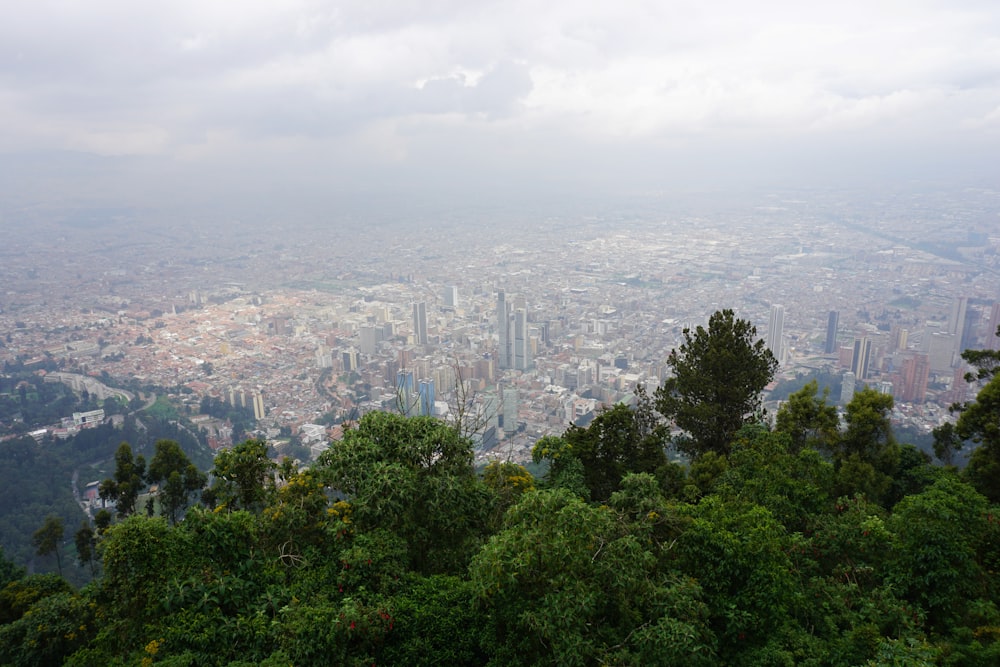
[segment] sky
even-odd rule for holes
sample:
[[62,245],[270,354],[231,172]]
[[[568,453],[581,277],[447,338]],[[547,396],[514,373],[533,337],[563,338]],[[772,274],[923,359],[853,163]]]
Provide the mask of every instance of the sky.
[[136,2],[132,0],[4,0],[0,5],[0,181],[0,195],[28,206],[59,201],[128,206],[188,205],[194,209],[233,200],[321,206],[335,195],[427,193],[438,198],[670,193],[675,190],[750,187],[822,187],[914,181],[990,182],[997,178],[1000,141],[1000,4],[994,0],[842,0],[822,3],[799,0],[600,1],[366,0],[267,0]]

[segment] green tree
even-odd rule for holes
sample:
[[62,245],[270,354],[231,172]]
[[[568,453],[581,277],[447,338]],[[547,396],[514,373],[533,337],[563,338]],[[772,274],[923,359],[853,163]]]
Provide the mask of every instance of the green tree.
[[893,478],[900,460],[900,449],[895,439],[890,421],[890,415],[894,404],[893,397],[867,387],[856,393],[846,408],[847,429],[833,446],[833,456],[837,471],[837,495],[852,495],[860,491],[876,502],[884,500],[891,489]]
[[996,375],[979,391],[974,401],[962,407],[955,428],[955,433],[964,441],[970,441],[976,445],[965,471],[966,478],[993,503],[1000,503],[1000,375]]
[[6,558],[2,547],[0,547],[0,590],[10,582],[17,580],[24,576],[25,570]]
[[156,444],[155,455],[150,463],[147,478],[151,484],[163,483],[158,494],[162,511],[169,519],[171,523],[175,523],[178,517],[178,513],[188,505],[191,494],[203,488],[206,482],[206,476],[193,465],[177,442],[170,440],[158,440]]
[[812,380],[797,392],[791,394],[786,402],[780,407],[776,416],[775,431],[789,433],[791,447],[794,452],[806,447],[829,452],[839,435],[839,420],[835,406],[826,404],[830,389],[825,388],[822,395],[818,396],[818,381]]
[[693,332],[688,329],[683,330],[684,341],[679,349],[672,350],[666,362],[674,374],[656,390],[656,406],[659,412],[691,436],[690,440],[680,440],[678,447],[694,457],[708,451],[727,454],[734,435],[744,424],[760,420],[763,415],[760,393],[771,380],[779,365],[762,340],[756,339],[756,328],[748,322],[735,317],[732,310],[721,310],[711,316],[707,330],[700,325]]
[[491,524],[495,528],[499,528],[504,513],[519,500],[524,493],[535,488],[535,482],[531,473],[521,465],[509,461],[505,462],[494,459],[487,464],[482,475],[484,484],[493,491],[497,498],[494,514]]
[[74,535],[74,542],[76,547],[78,560],[81,565],[85,565],[89,564],[92,576],[96,576],[96,567],[95,563],[96,555],[96,535],[94,530],[91,526],[89,520],[84,519],[80,527]]
[[562,437],[583,466],[584,480],[592,500],[599,501],[607,500],[618,487],[623,476],[629,473],[648,472],[653,473],[666,464],[664,429],[658,424],[651,401],[640,388],[637,395],[639,400],[635,409],[620,403],[602,411],[585,429],[572,424]]
[[38,555],[44,556],[54,552],[57,560],[59,575],[62,576],[60,544],[64,534],[64,527],[62,519],[56,515],[49,515],[45,520],[44,524],[33,535],[32,541]]
[[748,502],[765,507],[789,531],[804,531],[815,516],[820,514],[828,507],[834,467],[815,450],[807,448],[801,449],[791,444],[791,437],[786,433],[769,431],[761,425],[750,425],[740,430],[735,438],[725,471],[720,474],[714,485],[714,491],[723,498]]
[[171,528],[162,517],[151,518],[140,515],[134,515],[110,527],[103,540],[104,575],[101,580],[101,597],[105,603],[104,615],[106,626],[102,633],[105,649],[114,655],[125,657],[139,647],[156,638],[146,635],[148,623],[162,614],[161,605],[166,602],[170,580],[186,581],[201,563],[191,555],[198,552],[190,534],[185,531]]
[[446,574],[461,571],[485,532],[490,510],[491,494],[475,473],[472,463],[472,444],[446,423],[430,417],[408,418],[385,411],[365,414],[356,427],[346,431],[342,440],[334,442],[320,457],[315,468],[333,490],[344,495],[350,506],[354,529],[359,533],[380,527],[406,541],[412,569],[425,574]]
[[[679,536],[672,554],[677,568],[700,583],[710,612],[710,626],[719,641],[719,664],[793,664],[785,643],[785,629],[790,619],[795,617],[801,592],[795,581],[788,551],[789,542],[784,529],[765,508],[740,501],[726,501],[712,494],[695,505],[679,508],[690,517],[690,523]],[[782,655],[780,659],[764,659],[763,654]]]
[[544,436],[537,441],[532,449],[532,461],[537,464],[544,463],[548,464],[548,469],[544,478],[544,486],[551,489],[560,488],[565,489],[582,498],[589,499],[589,489],[585,480],[585,473],[582,461],[574,452],[571,444],[561,437],[557,436]]
[[[658,568],[658,547],[631,525],[636,503],[622,502],[630,510],[623,516],[610,507],[591,505],[564,489],[527,492],[507,514],[504,530],[493,536],[472,562],[470,573],[472,584],[486,610],[493,633],[486,650],[492,657],[489,665],[588,665],[592,664],[693,665],[714,665],[714,640],[706,625],[706,610],[696,581]],[[645,488],[657,489],[655,480],[647,474]],[[655,521],[646,513],[637,517],[639,522]]]
[[269,494],[273,489],[276,464],[268,458],[266,442],[259,440],[248,440],[218,454],[212,472],[213,482],[210,490],[213,503],[224,507],[231,511],[241,509],[260,511],[266,502]]
[[145,487],[146,463],[145,459],[142,455],[134,456],[131,446],[126,442],[121,442],[115,454],[115,469],[114,476],[103,481],[99,487],[99,494],[102,500],[110,501],[115,504],[117,513],[121,519],[135,513],[135,506],[139,495]]
[[944,630],[969,608],[972,600],[988,597],[989,591],[982,586],[984,579],[977,553],[988,527],[987,501],[970,486],[946,475],[921,494],[905,497],[897,506],[890,522],[890,529],[898,535],[898,546],[892,559],[891,578],[895,585],[906,597],[922,606],[927,612],[930,626],[939,631]]
[[45,596],[33,603],[24,616],[7,625],[0,626],[0,664],[21,667],[46,667],[63,664],[72,653],[86,644],[95,632],[93,605],[89,598],[66,591],[60,591]]

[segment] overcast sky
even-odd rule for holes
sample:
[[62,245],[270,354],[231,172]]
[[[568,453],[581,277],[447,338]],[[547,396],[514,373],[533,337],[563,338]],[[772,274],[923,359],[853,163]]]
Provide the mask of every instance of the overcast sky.
[[332,192],[539,193],[670,191],[673,186],[824,185],[916,179],[1000,179],[1000,3],[995,0],[773,0],[535,1],[425,0],[420,2],[273,0],[137,2],[133,0],[11,0],[0,3],[0,158],[22,191],[72,197],[82,193],[127,204],[249,196],[310,197]]

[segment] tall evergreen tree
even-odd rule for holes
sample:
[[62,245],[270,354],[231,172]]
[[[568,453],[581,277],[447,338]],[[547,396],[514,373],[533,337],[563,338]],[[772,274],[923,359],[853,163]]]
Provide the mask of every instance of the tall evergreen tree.
[[667,361],[674,374],[656,390],[656,406],[659,412],[689,434],[691,439],[678,443],[679,449],[694,456],[710,451],[719,454],[728,454],[734,435],[743,425],[761,419],[763,415],[761,392],[774,376],[778,363],[763,341],[756,338],[756,328],[749,322],[735,317],[733,311],[729,309],[715,312],[709,320],[708,328],[683,329],[684,342],[679,349],[672,350]]

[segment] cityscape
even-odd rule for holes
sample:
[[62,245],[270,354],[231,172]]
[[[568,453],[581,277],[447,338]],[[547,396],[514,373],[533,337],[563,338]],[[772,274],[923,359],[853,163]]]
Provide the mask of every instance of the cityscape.
[[683,339],[683,330],[705,324],[711,312],[728,307],[753,324],[781,365],[771,389],[811,377],[835,378],[829,401],[842,405],[864,384],[895,396],[894,424],[923,434],[952,418],[947,407],[974,394],[959,353],[968,348],[998,348],[995,332],[1000,321],[1000,192],[988,189],[922,190],[894,192],[830,191],[758,192],[682,199],[638,197],[622,206],[569,207],[570,213],[515,208],[407,219],[405,212],[317,224],[176,225],[169,234],[146,232],[133,212],[95,223],[52,217],[9,231],[0,272],[0,361],[30,365],[56,359],[63,370],[109,386],[163,388],[217,448],[233,444],[231,424],[197,411],[204,396],[253,411],[259,434],[280,446],[291,434],[315,456],[352,421],[375,409],[456,419],[476,441],[477,458],[530,461],[533,442],[590,420],[604,407],[632,400],[639,385],[651,392],[665,377],[667,356]]

